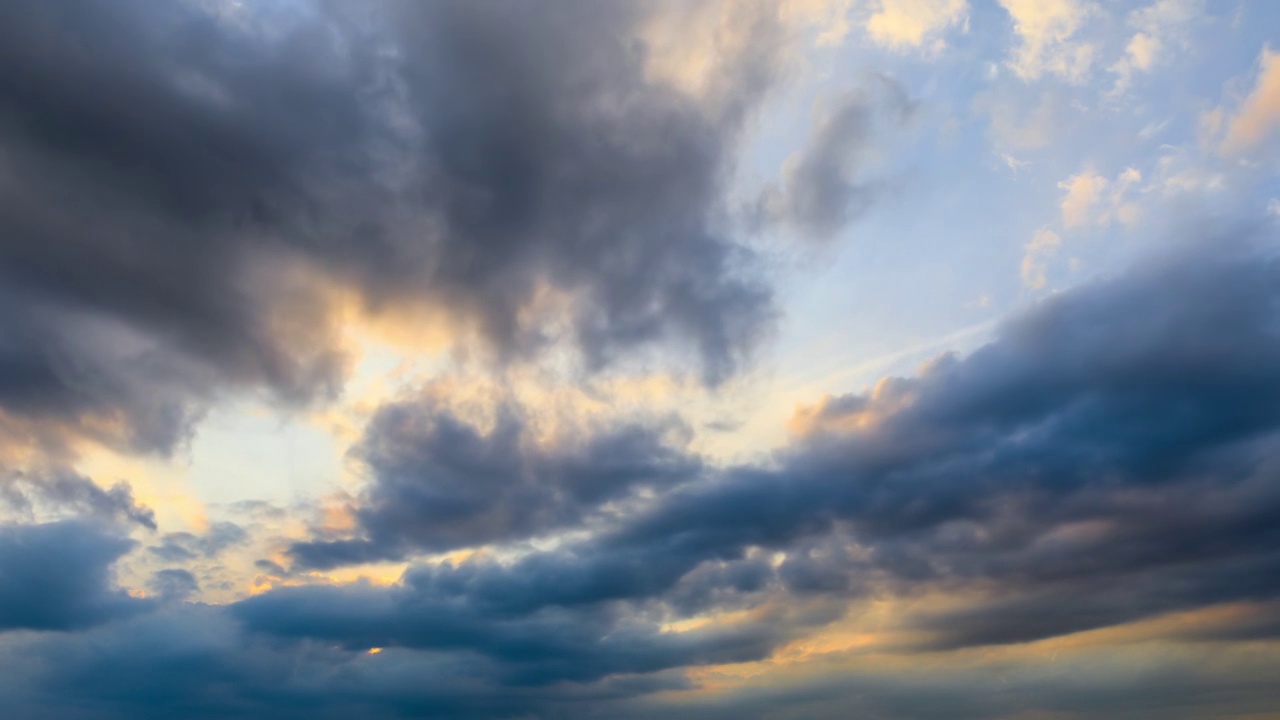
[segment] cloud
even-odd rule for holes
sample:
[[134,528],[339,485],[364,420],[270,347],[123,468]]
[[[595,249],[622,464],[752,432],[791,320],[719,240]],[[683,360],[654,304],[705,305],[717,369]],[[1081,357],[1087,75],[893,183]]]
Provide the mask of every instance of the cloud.
[[199,535],[188,532],[170,532],[161,537],[161,545],[149,547],[147,551],[168,562],[180,562],[204,558],[213,558],[227,549],[246,542],[250,536],[245,529],[234,523],[224,521],[215,523],[205,532]]
[[1096,10],[1095,6],[1082,0],[999,0],[1014,21],[1014,32],[1018,40],[1008,64],[1017,76],[1025,80],[1035,80],[1047,74],[1056,75],[1072,83],[1083,82],[1093,62],[1094,49],[1092,44],[1078,40],[1075,36],[1087,20]]
[[39,509],[40,514],[67,515],[110,522],[119,521],[131,522],[151,530],[157,529],[154,510],[135,502],[131,486],[121,481],[104,490],[90,479],[67,470],[36,472],[11,472],[0,475],[0,500],[25,516],[34,517]]
[[[1029,298],[979,349],[797,408],[780,447],[718,461],[700,454],[691,427],[724,428],[702,387],[611,373],[685,361],[708,387],[739,373],[776,310],[753,253],[732,235],[725,189],[760,108],[802,36],[833,44],[867,16],[870,37],[898,48],[934,49],[967,19],[967,2],[879,2],[851,20],[845,1],[766,3],[421,3],[49,2],[0,7],[0,500],[27,523],[0,526],[0,703],[11,718],[284,717],[1158,717],[1261,713],[1276,706],[1280,582],[1280,265],[1271,224],[1185,243],[1172,238],[1128,272]],[[234,396],[291,409],[337,397],[355,360],[351,339],[379,321],[438,341],[476,381],[377,400],[348,457],[353,484],[318,503],[225,505],[236,520],[173,533],[122,484],[106,488],[70,470],[82,445],[164,455],[181,448],[207,410]],[[781,229],[816,241],[838,235],[873,197],[880,131],[909,118],[914,105],[888,81],[818,106],[811,136],[756,207]],[[1084,169],[1060,183],[1061,227],[1041,228],[1024,248],[1022,282],[1043,289],[1068,233],[1133,222],[1133,191],[1217,186],[1162,160],[1149,172]],[[1099,5],[1005,1],[1016,27],[1008,63],[1021,78],[1086,78],[1094,56],[1084,33]],[[990,115],[1004,157],[1051,143],[1068,101],[1042,88],[1024,112],[991,93],[969,106]],[[1179,45],[1164,1],[1128,15],[1128,74],[1157,69]],[[1221,149],[1239,124],[1240,155],[1262,145],[1267,53],[1257,87],[1234,113],[1221,109],[1208,146]],[[695,421],[635,411],[686,402]]]
[[[720,226],[721,179],[745,117],[769,90],[789,36],[776,11],[743,12],[735,24],[753,51],[719,56],[713,89],[695,95],[647,71],[643,30],[652,11],[640,4],[557,3],[536,13],[463,3],[383,2],[358,9],[334,6],[221,9],[217,4],[181,3],[160,10],[138,1],[84,5],[58,0],[5,9],[0,47],[3,158],[0,162],[0,279],[0,408],[6,416],[132,450],[168,453],[187,438],[208,405],[228,391],[249,392],[288,407],[336,396],[350,366],[343,323],[391,314],[442,327],[455,346],[476,346],[503,362],[535,356],[551,345],[575,349],[587,369],[670,347],[696,361],[709,384],[721,381],[741,366],[772,314],[770,293],[753,269],[751,253]],[[537,304],[550,294],[565,300],[553,314]]]
[[535,614],[506,615],[480,604],[463,603],[450,585],[437,586],[429,577],[410,578],[405,586],[387,589],[309,587],[275,591],[242,601],[230,609],[249,629],[279,637],[320,638],[354,649],[398,647],[475,652],[499,663],[498,686],[544,686],[564,681],[591,682],[614,674],[651,673],[674,667],[739,662],[763,658],[781,641],[780,630],[763,622],[741,627],[716,627],[679,633],[661,631],[653,622],[622,616],[604,609],[544,609]]
[[1061,246],[1061,237],[1055,232],[1047,228],[1042,228],[1034,234],[1032,240],[1024,247],[1024,254],[1020,269],[1021,277],[1024,286],[1033,289],[1039,289],[1044,287],[1047,281],[1047,264],[1057,253]]
[[179,568],[169,568],[154,572],[148,582],[148,587],[153,594],[164,600],[182,600],[198,592],[199,584],[194,575],[189,571]]
[[1264,48],[1259,58],[1260,70],[1256,85],[1237,110],[1226,122],[1225,133],[1221,141],[1220,152],[1226,155],[1238,155],[1257,147],[1270,137],[1280,123],[1280,54]]
[[[107,583],[107,569],[130,545],[70,524],[13,528],[6,573],[36,557],[83,572],[22,576],[0,595],[9,627],[85,627],[119,618],[82,634],[23,640],[2,650],[44,659],[33,686],[52,697],[105,700],[106,717],[153,713],[258,716],[301,711],[505,716],[639,712],[657,691],[691,687],[691,667],[764,661],[872,599],[944,596],[945,604],[912,603],[888,620],[896,636],[873,635],[881,646],[923,664],[941,650],[1016,644],[1227,604],[1266,605],[1280,600],[1280,497],[1273,482],[1280,431],[1280,332],[1273,318],[1280,294],[1280,263],[1268,249],[1219,239],[1141,264],[1130,274],[1065,290],[1006,322],[991,342],[966,357],[942,356],[911,377],[887,378],[869,392],[830,397],[802,413],[792,442],[764,463],[684,468],[598,524],[587,523],[553,543],[411,565],[399,582],[386,587],[363,582],[279,587],[224,607],[133,601]],[[497,541],[535,529],[489,522],[491,509],[519,505],[538,518],[547,499],[514,500],[503,490],[512,463],[550,472],[552,495],[592,504],[652,474],[649,441],[598,442],[609,430],[572,445],[527,445],[526,427],[498,414],[486,425],[406,401],[370,425],[370,464],[441,497],[468,500],[477,510],[452,527],[428,503],[404,502],[400,543],[424,548]],[[192,586],[180,572],[153,577],[153,591],[174,600]],[[1214,643],[1269,636],[1270,624],[1239,622]],[[986,718],[1041,704],[1014,698],[971,712]],[[570,482],[579,468],[618,470],[602,484]],[[375,477],[366,504],[368,517],[387,521]],[[840,692],[822,712],[864,702]],[[1047,703],[1063,712],[1090,713],[1064,699]],[[1040,699],[1045,685],[1019,685]],[[10,691],[26,703],[31,689]],[[480,489],[467,495],[464,476]]]
[[[1267,580],[1280,554],[1272,528],[1280,500],[1269,481],[1280,418],[1271,408],[1280,380],[1268,367],[1280,353],[1280,336],[1269,316],[1276,303],[1280,266],[1273,257],[1213,257],[1202,254],[1165,262],[1128,278],[1066,292],[1006,326],[996,341],[963,360],[942,359],[916,378],[895,380],[871,396],[844,396],[828,403],[803,444],[786,455],[778,471],[739,471],[735,480],[677,491],[618,534],[639,545],[679,537],[681,550],[697,558],[733,558],[752,546],[784,549],[795,541],[844,527],[860,550],[844,572],[864,578],[887,572],[889,587],[941,583],[952,588],[991,584],[1002,598],[921,626],[945,635],[936,641],[945,646],[1023,641],[1123,622],[1176,609],[1273,597],[1280,588]],[[1063,599],[1091,597],[1089,609]],[[871,418],[865,422],[844,422],[854,415]]]
[[988,116],[990,125],[988,132],[993,143],[999,148],[1018,151],[1034,150],[1043,148],[1063,131],[1063,120],[1068,110],[1061,96],[1053,93],[1045,92],[1030,106],[1024,105],[1021,99],[1005,91],[992,90],[976,94],[970,106],[975,113]]
[[1118,95],[1127,92],[1136,74],[1150,72],[1167,60],[1172,50],[1185,49],[1190,41],[1188,36],[1191,25],[1203,14],[1204,6],[1203,0],[1160,0],[1150,5],[1133,11],[1127,17],[1127,25],[1134,30],[1125,47],[1125,53],[1110,69],[1117,77],[1112,93]]
[[[816,593],[841,608],[854,597],[941,587],[996,597],[941,616],[921,616],[913,627],[930,635],[929,647],[1018,642],[1122,623],[1165,612],[1228,602],[1275,598],[1280,586],[1270,580],[1280,555],[1274,528],[1280,499],[1269,481],[1280,424],[1280,337],[1272,317],[1280,284],[1280,262],[1228,243],[1153,262],[1125,278],[1095,283],[1059,294],[1006,324],[996,340],[963,359],[944,355],[913,378],[886,379],[870,394],[830,398],[798,425],[798,439],[769,465],[710,469],[659,494],[649,503],[580,538],[506,561],[478,558],[411,570],[385,600],[375,588],[358,602],[335,590],[271,591],[244,607],[274,607],[283,624],[287,606],[315,607],[312,592],[373,614],[324,616],[314,628],[349,628],[357,617],[380,624],[403,592],[429,603],[484,610],[502,618],[531,618],[575,608],[589,614],[623,601],[638,609],[656,603],[691,613],[767,607],[770,598]],[[397,642],[388,630],[359,639],[380,646]],[[1087,609],[1063,599],[1090,597]],[[763,560],[781,552],[782,562]]]
[[781,187],[771,186],[764,191],[758,202],[760,215],[767,221],[779,223],[801,237],[814,240],[827,240],[838,234],[851,221],[867,209],[876,197],[877,187],[873,181],[859,180],[857,176],[865,170],[879,124],[904,124],[915,108],[903,88],[893,79],[881,75],[873,89],[849,91],[826,107],[820,108],[807,146],[787,159],[783,169],[784,180]]
[[865,27],[872,40],[889,47],[898,49],[927,47],[934,52],[945,46],[942,35],[953,27],[967,22],[968,5],[967,0],[881,0],[876,6],[876,11],[867,19]]
[[1142,179],[1141,172],[1131,167],[1122,171],[1113,182],[1091,170],[1086,170],[1058,183],[1058,187],[1065,191],[1061,206],[1063,226],[1070,229],[1091,226],[1105,227],[1115,221],[1131,227],[1138,220],[1140,212],[1137,206],[1129,198],[1129,193]]
[[534,412],[504,400],[495,407],[489,428],[463,418],[428,397],[382,406],[374,416],[355,451],[372,480],[352,510],[357,537],[298,543],[290,551],[302,567],[323,568],[354,562],[397,559],[414,552],[436,552],[523,539],[577,526],[607,503],[621,503],[639,492],[664,487],[690,478],[700,471],[701,461],[686,451],[688,430],[673,421],[621,421],[597,426],[582,436],[539,442]]
[[0,632],[18,629],[69,631],[88,627],[145,611],[150,604],[132,598],[112,585],[110,567],[135,545],[129,539],[84,522],[64,521],[50,524],[0,526]]

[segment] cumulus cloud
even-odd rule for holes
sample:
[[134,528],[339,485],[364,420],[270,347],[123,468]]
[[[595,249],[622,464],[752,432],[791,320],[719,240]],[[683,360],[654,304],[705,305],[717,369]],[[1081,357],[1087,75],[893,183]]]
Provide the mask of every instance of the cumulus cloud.
[[1095,6],[1083,0],[999,0],[1014,22],[1013,29],[1019,43],[1013,48],[1008,64],[1017,76],[1025,80],[1035,80],[1045,75],[1056,75],[1072,83],[1083,82],[1093,63],[1094,49],[1092,44],[1079,39],[1077,35],[1090,15],[1096,11]]
[[1150,5],[1133,11],[1127,17],[1127,25],[1134,31],[1127,41],[1124,54],[1110,69],[1117,77],[1112,93],[1117,95],[1127,92],[1136,74],[1151,72],[1159,65],[1167,61],[1171,53],[1187,47],[1191,25],[1204,10],[1203,0],[1160,0]]
[[1137,222],[1140,212],[1137,205],[1130,196],[1142,179],[1141,172],[1131,167],[1124,170],[1112,181],[1089,168],[1060,182],[1057,187],[1065,192],[1060,205],[1063,225],[1068,229],[1092,226],[1104,227],[1115,222],[1130,226]]
[[[740,366],[771,313],[768,289],[752,275],[750,254],[717,223],[723,173],[743,120],[771,85],[787,31],[777,12],[743,10],[733,26],[752,52],[731,54],[716,66],[714,87],[697,95],[649,71],[648,10],[640,5],[561,2],[537,12],[495,4],[383,2],[359,8],[247,6],[222,12],[215,3],[17,3],[2,12],[0,103],[4,107],[0,263],[0,407],[5,415],[50,424],[133,450],[168,452],[187,437],[206,406],[227,390],[263,391],[272,401],[295,405],[338,393],[348,367],[341,322],[352,311],[371,318],[394,309],[419,324],[445,325],[458,343],[478,342],[497,358],[527,357],[556,342],[577,348],[586,367],[597,368],[660,342],[692,351],[709,383],[722,380]],[[565,298],[554,323],[536,305],[548,294]]]
[[700,471],[701,462],[684,448],[689,431],[674,420],[622,420],[595,428],[583,436],[539,441],[533,412],[506,400],[499,403],[487,428],[482,420],[467,420],[426,398],[387,405],[379,409],[354,452],[367,469],[372,481],[351,511],[358,537],[296,543],[290,551],[302,567],[323,568],[354,562],[399,559],[414,552],[437,552],[527,538],[578,525],[607,503],[624,501],[638,492],[660,488],[689,479]]
[[[703,665],[758,662],[840,619],[858,602],[941,592],[951,600],[943,606],[915,605],[891,619],[902,638],[887,647],[923,658],[938,650],[1016,644],[1230,604],[1265,609],[1280,599],[1280,497],[1273,482],[1280,439],[1280,263],[1269,249],[1220,240],[1143,264],[1130,274],[1064,291],[1006,322],[992,341],[966,357],[942,356],[911,377],[888,378],[866,393],[833,396],[800,413],[792,442],[768,462],[717,467],[660,451],[647,435],[603,431],[569,447],[531,445],[518,415],[481,424],[404,400],[375,419],[365,443],[374,485],[353,510],[368,538],[393,538],[380,547],[437,550],[571,528],[554,543],[415,564],[392,586],[364,582],[277,587],[224,607],[176,604],[196,580],[180,571],[154,575],[149,586],[166,604],[132,600],[109,581],[109,568],[132,544],[77,524],[12,528],[0,605],[8,628],[100,627],[82,636],[27,641],[24,653],[59,658],[37,687],[113,699],[107,716],[173,711],[267,716],[306,698],[327,708],[374,707],[384,712],[510,715],[617,711],[609,701],[689,686],[683,671]],[[648,489],[596,525],[582,511],[639,486]],[[1219,638],[1266,637],[1272,626],[1249,618],[1212,629]],[[294,552],[318,551],[327,564],[368,560],[336,553],[320,538]],[[60,557],[67,574],[35,573],[33,557]],[[442,682],[399,686],[397,677],[438,677],[432,668],[445,668]],[[161,683],[180,656],[183,677]],[[527,471],[548,491],[530,495]],[[512,508],[529,508],[527,523]]]
[[967,21],[968,5],[967,0],[880,0],[865,24],[867,32],[874,41],[893,48],[924,48],[935,52],[946,46],[942,36],[950,29]]
[[[702,454],[686,420],[630,406],[557,413],[580,400],[523,388],[528,368],[608,384],[619,366],[688,361],[709,387],[739,372],[776,310],[750,250],[731,235],[725,196],[739,146],[800,37],[831,45],[864,19],[871,39],[896,48],[935,49],[968,19],[964,0],[884,0],[851,17],[847,0],[791,0],[785,3],[507,2],[246,3],[53,0],[0,6],[0,502],[25,523],[0,525],[0,699],[13,718],[328,717],[1143,717],[1261,712],[1275,706],[1280,564],[1280,266],[1274,238],[1208,237],[1036,301],[1005,320],[981,348],[797,408],[779,448],[729,460]],[[231,504],[234,521],[164,528],[124,483],[107,488],[74,471],[77,450],[100,442],[121,453],[173,454],[214,404],[234,393],[292,409],[337,396],[350,370],[348,325],[381,321],[429,331],[467,367],[501,375],[463,400],[406,385],[363,408],[342,491],[317,502]],[[837,236],[875,195],[874,160],[882,129],[907,121],[915,105],[895,82],[879,81],[818,106],[811,137],[754,206],[761,220],[816,241]],[[1062,223],[1036,232],[1024,249],[1022,283],[1043,289],[1068,232],[1133,224],[1140,172],[1085,169],[1059,183]],[[1020,78],[1084,79],[1094,59],[1084,33],[1095,4],[1001,0],[1015,24],[1008,64]],[[1067,102],[1042,87],[1026,114],[992,92],[973,102],[1008,152],[1048,146]],[[1178,45],[1180,2],[1162,0],[1128,15],[1125,79],[1160,66]],[[1238,156],[1267,142],[1269,50],[1257,85],[1236,111],[1219,110],[1206,145]],[[1158,163],[1146,190],[1216,187]],[[231,566],[262,571],[247,587]]]

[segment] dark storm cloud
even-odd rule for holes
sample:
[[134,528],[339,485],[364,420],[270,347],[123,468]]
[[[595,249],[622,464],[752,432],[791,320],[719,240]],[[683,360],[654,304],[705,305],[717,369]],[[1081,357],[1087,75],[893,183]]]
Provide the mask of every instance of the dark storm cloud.
[[[721,182],[744,118],[770,85],[781,31],[770,12],[741,11],[754,52],[724,64],[709,100],[696,98],[649,78],[639,29],[653,7],[626,3],[383,2],[367,6],[277,6],[54,0],[10,3],[0,10],[0,141],[6,147],[0,179],[0,409],[12,415],[91,431],[103,417],[120,427],[111,440],[133,449],[167,451],[187,436],[204,406],[223,388],[267,387],[282,402],[301,402],[338,391],[346,365],[326,311],[326,286],[352,288],[369,312],[425,305],[448,315],[461,335],[477,334],[501,357],[527,356],[559,338],[576,344],[590,368],[659,342],[696,351],[707,381],[717,382],[738,367],[771,314],[768,291],[753,278],[750,257],[719,228]],[[527,310],[549,288],[573,299],[562,339],[548,334]]]
[[595,429],[591,435],[557,447],[540,447],[531,435],[531,415],[510,403],[498,407],[492,429],[482,430],[431,403],[412,401],[383,406],[372,420],[355,452],[367,466],[373,480],[354,511],[359,531],[366,537],[294,544],[291,553],[302,567],[323,568],[343,564],[400,558],[411,552],[440,551],[518,539],[580,524],[587,515],[607,502],[624,499],[640,490],[662,488],[689,479],[701,470],[699,461],[677,444],[687,431],[673,421],[623,424]]
[[[308,50],[281,50],[220,36],[211,20],[195,15],[186,4],[55,2],[12,3],[3,9],[0,48],[0,129],[7,150],[1,211],[0,275],[5,280],[5,366],[24,368],[26,394],[4,409],[40,419],[70,419],[99,414],[126,425],[123,442],[140,450],[166,450],[179,440],[197,412],[188,401],[206,399],[213,385],[223,380],[262,382],[290,398],[305,396],[320,379],[332,377],[337,366],[325,349],[282,347],[264,320],[261,289],[247,288],[247,251],[267,229],[249,227],[250,206],[283,188],[282,168],[327,120],[281,126],[300,108],[263,102],[274,94],[309,107],[317,118],[342,118],[341,95],[314,76],[289,70]],[[240,89],[220,107],[202,88],[217,95],[219,83],[238,84]],[[237,68],[227,53],[264,62],[260,72]]]
[[[913,620],[940,647],[1026,641],[1224,602],[1269,600],[1280,593],[1280,490],[1275,481],[1280,440],[1280,261],[1228,242],[1209,253],[1205,248],[1063,294],[1006,324],[995,340],[964,359],[942,357],[916,378],[887,380],[867,395],[832,398],[807,414],[808,433],[778,455],[773,466],[708,469],[585,539],[504,564],[481,560],[412,573],[408,581],[502,615],[530,616],[549,608],[596,608],[612,603],[680,605],[692,612],[716,603],[752,605],[777,592],[833,598],[934,587],[998,595],[970,609]],[[782,564],[752,564],[753,552],[786,552]]]
[[131,549],[134,543],[126,538],[96,526],[74,520],[48,524],[0,526],[0,631],[20,629],[43,630],[75,630],[141,612],[150,607],[147,602],[134,599],[115,587],[110,571],[114,562]]
[[789,158],[784,168],[784,181],[782,187],[770,187],[760,198],[758,211],[762,220],[781,224],[805,239],[826,240],[836,235],[871,205],[880,189],[874,181],[859,178],[867,164],[867,155],[873,151],[878,127],[885,123],[900,125],[913,113],[915,105],[896,81],[886,76],[879,76],[868,88],[850,91],[832,101],[830,105],[821,109],[807,146]]
[[157,529],[154,511],[136,502],[128,483],[119,482],[106,489],[101,488],[89,479],[67,470],[40,472],[13,472],[0,476],[0,500],[23,515],[32,515],[37,508],[53,512],[110,521],[120,520],[135,523],[151,530]]

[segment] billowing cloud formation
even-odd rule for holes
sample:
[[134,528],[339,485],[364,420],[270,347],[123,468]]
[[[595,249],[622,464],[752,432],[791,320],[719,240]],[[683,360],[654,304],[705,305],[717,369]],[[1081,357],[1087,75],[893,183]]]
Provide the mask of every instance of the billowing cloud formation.
[[1089,16],[1097,10],[1096,6],[1085,0],[999,0],[1013,21],[1013,30],[1019,41],[1009,61],[1009,66],[1021,79],[1034,80],[1047,74],[1058,75],[1071,82],[1082,82],[1092,63],[1094,51],[1092,44],[1078,39],[1077,34]]
[[[886,379],[870,394],[830,398],[796,420],[801,437],[769,467],[711,468],[589,537],[507,562],[483,557],[410,570],[401,586],[391,589],[306,587],[274,591],[236,605],[234,612],[259,631],[294,637],[320,637],[349,644],[448,650],[467,647],[542,678],[524,665],[546,653],[546,680],[571,678],[542,643],[571,636],[569,625],[594,635],[588,645],[603,653],[620,629],[647,617],[681,617],[754,608],[760,625],[785,634],[839,617],[841,604],[874,594],[946,588],[973,604],[904,618],[905,627],[924,634],[917,646],[943,648],[1027,641],[1227,602],[1271,602],[1278,595],[1280,497],[1273,483],[1280,416],[1280,261],[1226,244],[1215,257],[1200,252],[1162,261],[1121,280],[1104,281],[1054,298],[1007,324],[997,340],[964,359],[944,356],[915,378]],[[768,613],[778,595],[832,602],[785,620]],[[519,654],[485,635],[500,626],[504,643],[521,637]],[[688,647],[690,665],[704,661],[696,645]],[[764,653],[782,638],[771,635],[754,653]]]
[[[1185,33],[1198,3],[1148,0],[1121,11],[1093,1],[731,2],[281,2],[52,0],[0,7],[0,510],[0,565],[0,702],[6,718],[787,717],[1260,717],[1280,706],[1280,261],[1272,223],[1136,252],[1135,230],[1188,222],[1208,202],[1215,223],[1271,203],[1268,113],[1269,55],[1253,8],[1205,30],[1251,41],[1240,53],[1207,53]],[[900,341],[925,312],[944,323],[1007,302],[1031,303],[1010,316],[878,357],[892,364],[949,343],[986,342],[850,393],[847,388],[778,417],[774,400],[815,395],[792,384],[889,324]],[[787,238],[836,238],[876,193],[880,167],[896,175],[909,217],[874,216],[870,242],[813,277],[805,263],[767,275],[752,260]],[[801,321],[783,327],[779,379],[738,372],[775,312],[766,276]],[[1233,80],[1198,131],[1175,108],[1206,107],[1204,78],[1168,76],[1208,60]],[[928,54],[832,46],[864,22],[872,42],[928,50],[956,37],[948,68],[924,67]],[[889,65],[904,86],[873,79],[852,95],[845,72],[869,59]],[[806,110],[764,102],[779,77],[788,101],[818,98],[812,132],[791,132]],[[248,441],[284,409],[281,453]],[[908,149],[879,131],[910,119],[926,129]],[[911,282],[884,311],[862,303],[902,278]],[[1072,287],[1054,261],[1061,254],[1094,278]],[[183,447],[207,412],[219,430]],[[1136,263],[1128,274],[1104,276],[1121,255]],[[730,231],[760,220],[745,246]]]
[[83,518],[90,517],[109,522],[121,520],[131,522],[152,530],[157,528],[154,511],[136,502],[131,488],[127,483],[119,482],[105,490],[87,478],[66,470],[38,472],[12,472],[0,477],[0,500],[22,516],[33,517],[37,509],[59,515],[72,515]]
[[[1196,257],[1145,270],[1125,282],[1113,281],[1065,294],[1006,326],[999,340],[962,360],[943,357],[918,378],[887,380],[873,394],[832,399],[811,414],[807,439],[784,457],[782,471],[732,471],[718,483],[682,488],[613,536],[611,542],[646,544],[677,536],[694,564],[708,558],[741,557],[750,546],[781,548],[816,533],[847,532],[858,550],[843,571],[862,578],[883,574],[890,586],[937,583],[957,587],[995,585],[1004,599],[978,612],[991,626],[958,614],[937,625],[947,645],[1026,640],[1115,623],[1167,610],[1226,601],[1271,599],[1280,587],[1263,580],[1280,559],[1272,528],[1280,506],[1273,479],[1280,337],[1274,314],[1280,297],[1280,265],[1274,258]],[[1089,597],[1088,611],[1062,597]]]
[[671,422],[633,423],[599,429],[586,438],[553,447],[540,446],[532,435],[530,414],[506,402],[497,408],[491,427],[484,430],[429,401],[400,403],[383,407],[373,419],[357,451],[372,474],[372,482],[354,515],[362,538],[296,544],[291,551],[303,566],[324,568],[343,564],[400,558],[413,551],[443,551],[523,538],[580,524],[586,516],[607,502],[624,500],[638,491],[664,487],[690,478],[699,471],[699,462],[685,453],[679,443],[688,432]]
[[[1221,241],[1151,263],[1131,274],[1064,292],[1006,323],[994,341],[962,359],[944,355],[912,378],[887,378],[868,393],[831,397],[795,417],[796,440],[769,463],[718,468],[700,464],[626,432],[561,455],[531,452],[518,420],[500,416],[487,428],[404,401],[372,423],[365,452],[379,474],[356,514],[370,539],[385,525],[390,547],[427,551],[576,530],[550,546],[412,566],[397,585],[310,585],[277,588],[222,608],[175,606],[103,626],[92,649],[63,640],[32,640],[23,652],[67,659],[36,680],[35,686],[112,699],[121,716],[150,711],[272,713],[305,697],[329,707],[366,702],[389,714],[590,714],[620,699],[686,686],[682,668],[761,660],[872,599],[943,593],[950,602],[909,608],[894,619],[896,650],[926,658],[938,650],[1019,643],[1226,605],[1254,609],[1211,631],[1215,638],[1269,637],[1275,626],[1264,621],[1280,596],[1280,497],[1274,481],[1280,429],[1280,263],[1271,252]],[[32,616],[15,592],[5,605],[9,627],[70,627],[93,624],[139,607],[105,582],[105,571],[129,544],[62,525],[13,530],[45,556],[57,550],[87,569],[49,587],[50,607],[74,607],[52,619]],[[666,479],[598,525],[579,509],[653,476]],[[195,658],[182,682],[160,689],[149,674],[175,655]],[[193,576],[155,575],[152,589],[170,600],[192,590]],[[550,470],[549,496],[524,497],[521,469]],[[401,686],[396,679],[446,667],[449,683]],[[266,690],[262,681],[300,663],[314,673]],[[505,508],[510,503],[551,510],[549,524],[532,523]],[[322,542],[296,547],[299,558],[343,559]],[[362,677],[391,694],[376,702],[347,682]],[[109,688],[93,680],[128,657]]]
[[1167,60],[1174,49],[1187,49],[1189,29],[1204,10],[1203,0],[1159,0],[1155,3],[1130,12],[1126,22],[1134,31],[1127,42],[1124,55],[1109,69],[1118,76],[1112,92],[1117,95],[1126,92],[1137,73],[1148,73]]
[[748,254],[718,229],[719,188],[741,122],[770,84],[780,20],[766,12],[742,15],[752,54],[718,68],[714,94],[692,95],[652,74],[645,46],[646,10],[629,4],[563,2],[535,10],[514,4],[381,2],[366,8],[57,1],[9,4],[0,15],[1,227],[0,408],[6,415],[47,422],[133,449],[167,451],[189,433],[203,406],[225,388],[265,388],[280,401],[297,403],[338,391],[347,366],[336,311],[353,303],[364,314],[408,313],[416,323],[446,324],[458,338],[477,337],[500,357],[525,356],[560,338],[576,346],[590,368],[661,340],[695,351],[710,382],[722,379],[740,363],[770,313],[768,291],[751,278]]

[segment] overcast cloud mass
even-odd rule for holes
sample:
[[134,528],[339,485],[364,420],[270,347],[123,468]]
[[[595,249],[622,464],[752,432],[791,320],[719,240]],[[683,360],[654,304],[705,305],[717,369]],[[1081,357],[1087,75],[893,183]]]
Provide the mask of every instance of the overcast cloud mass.
[[1266,2],[930,0],[626,1],[14,0],[0,5],[0,709],[16,720],[171,718],[1280,718],[1280,195],[1280,9]]

